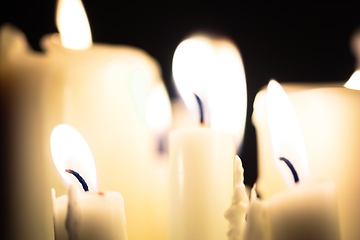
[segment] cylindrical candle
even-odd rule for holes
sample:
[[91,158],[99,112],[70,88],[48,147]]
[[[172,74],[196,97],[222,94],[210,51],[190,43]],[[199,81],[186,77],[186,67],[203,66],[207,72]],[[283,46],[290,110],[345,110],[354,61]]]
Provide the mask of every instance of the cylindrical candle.
[[234,135],[228,133],[220,132],[204,127],[192,128],[175,130],[170,133],[170,220],[169,239],[175,240],[176,239],[182,240],[201,239],[213,240],[227,239],[228,223],[224,216],[225,213],[231,204],[231,200],[233,192],[235,147],[235,142]]
[[26,41],[26,37],[17,29],[9,25],[4,25],[0,30],[0,70],[1,134],[2,144],[1,159],[2,179],[4,200],[2,216],[7,223],[6,232],[2,233],[6,239],[53,239],[53,233],[51,207],[51,199],[49,195],[50,186],[46,180],[46,165],[49,160],[44,158],[43,153],[44,139],[41,133],[43,129],[43,88],[45,81],[43,69],[47,67],[46,59],[42,54],[32,51]]
[[100,192],[80,192],[71,185],[70,184],[68,195],[64,195],[57,198],[56,199],[55,190],[53,192],[53,206],[54,216],[55,238],[57,240],[83,240],[100,239],[127,240],[126,223],[126,218],[124,210],[124,200],[122,196],[119,192],[110,191]]
[[[56,240],[63,240],[68,239],[72,240],[83,239],[118,239],[127,240],[126,223],[126,219],[124,209],[124,200],[122,196],[119,192],[97,192],[96,173],[95,163],[90,149],[85,140],[77,130],[70,126],[64,124],[56,127],[52,133],[51,138],[51,151],[55,165],[60,174],[70,185],[68,194],[57,198],[54,189],[52,189],[53,207],[55,234]],[[83,190],[79,190],[81,185]]]
[[[356,224],[360,219],[360,214],[353,214],[360,211],[357,203],[360,201],[360,189],[357,184],[359,177],[357,170],[359,167],[360,150],[357,145],[360,140],[360,110],[359,106],[360,100],[360,91],[348,89],[340,86],[334,87],[319,87],[307,89],[303,88],[293,92],[288,93],[289,98],[293,106],[302,131],[309,160],[309,164],[310,182],[335,181],[338,193],[339,215],[342,239],[358,239],[360,236],[360,232]],[[274,166],[271,151],[266,143],[269,142],[268,127],[263,117],[265,116],[264,112],[265,101],[260,102],[257,96],[254,106],[254,110],[253,121],[257,131],[259,145],[259,184],[258,189],[262,198],[267,199],[277,193],[279,189],[284,189],[278,183],[274,182],[273,172]],[[266,93],[261,91],[258,96]]]
[[276,194],[267,200],[263,200],[257,199],[255,191],[253,190],[247,217],[247,226],[244,239],[249,240],[316,240],[320,239],[333,240],[340,240],[339,228],[336,198],[336,188],[334,183],[322,183],[320,184],[296,186],[295,188]]

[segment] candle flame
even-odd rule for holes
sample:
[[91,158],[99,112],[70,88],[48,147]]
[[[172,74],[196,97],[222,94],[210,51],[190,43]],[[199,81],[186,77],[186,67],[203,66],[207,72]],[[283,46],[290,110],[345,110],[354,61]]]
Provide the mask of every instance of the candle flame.
[[68,184],[72,184],[76,186],[80,186],[78,181],[75,177],[65,171],[68,169],[72,169],[79,173],[82,177],[87,183],[91,191],[97,191],[95,163],[90,149],[85,140],[77,130],[70,126],[65,124],[60,124],[53,129],[50,140],[51,152],[54,163],[58,171],[62,177]]
[[[294,178],[297,173],[299,181],[305,181],[309,178],[308,167],[308,163],[305,144],[302,134],[300,126],[297,119],[296,114],[286,93],[278,82],[274,80],[271,80],[268,85],[267,94],[267,109],[269,129],[274,151],[274,160],[284,178],[284,179],[288,186],[293,186],[295,183]],[[289,169],[288,165],[284,164],[284,161],[279,161],[282,159],[288,159],[294,169]],[[294,176],[293,170],[296,171]]]
[[241,56],[236,46],[229,40],[225,38],[212,38],[206,35],[199,34],[191,37],[181,42],[174,53],[173,62],[173,75],[176,86],[186,105],[198,122],[199,116],[199,111],[193,93],[196,93],[202,101],[204,106],[204,122],[212,128],[216,130],[235,134],[236,142],[237,146],[241,144],[243,137],[246,117],[247,99],[245,73]]
[[85,10],[81,1],[79,0],[58,0],[56,19],[56,23],[60,34],[61,42],[63,47],[74,50],[83,50],[91,47],[92,43],[91,31]]
[[355,90],[360,90],[360,70],[356,70],[345,84],[344,86],[347,88]]
[[162,133],[166,131],[170,127],[171,121],[171,105],[164,86],[160,85],[154,88],[154,89],[149,95],[147,99],[146,114],[146,120],[149,126],[158,133]]

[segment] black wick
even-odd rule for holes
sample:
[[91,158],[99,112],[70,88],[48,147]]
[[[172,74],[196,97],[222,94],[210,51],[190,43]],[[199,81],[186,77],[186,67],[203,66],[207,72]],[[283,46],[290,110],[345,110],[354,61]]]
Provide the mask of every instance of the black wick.
[[200,123],[203,124],[204,122],[203,107],[202,102],[198,95],[194,93],[195,96],[198,104],[199,105],[200,115]]
[[85,192],[88,191],[89,191],[88,186],[86,182],[81,176],[80,174],[75,171],[70,169],[66,169],[65,171],[69,173],[74,175],[78,180],[81,184]]
[[297,173],[294,167],[291,162],[287,159],[283,157],[280,157],[279,160],[284,161],[286,164],[290,169],[292,173],[294,178],[294,182],[297,183],[299,182],[299,178]]

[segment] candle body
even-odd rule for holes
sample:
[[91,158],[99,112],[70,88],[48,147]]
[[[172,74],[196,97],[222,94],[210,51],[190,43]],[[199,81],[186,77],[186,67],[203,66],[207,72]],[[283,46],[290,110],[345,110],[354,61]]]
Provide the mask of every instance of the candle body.
[[219,132],[206,128],[201,128],[193,128],[174,130],[170,134],[170,220],[169,239],[202,239],[213,240],[227,239],[228,223],[224,216],[225,213],[231,204],[231,200],[233,191],[235,147],[235,140],[232,134]]
[[[360,127],[358,123],[360,120],[360,91],[352,90],[337,86],[339,87],[319,87],[304,89],[304,87],[296,89],[296,91],[288,91],[288,95],[297,116],[303,135],[308,156],[309,162],[310,182],[335,181],[338,193],[339,215],[342,239],[360,239],[360,232],[356,224],[360,220],[360,215],[353,212],[360,212],[360,209],[357,204],[360,200],[360,189],[357,183],[359,179],[357,171],[359,167],[360,150],[357,144],[360,140]],[[278,191],[284,190],[284,187],[273,181],[271,167],[275,167],[270,148],[271,145],[266,146],[266,142],[269,142],[268,128],[265,117],[260,120],[259,115],[262,114],[265,104],[264,98],[260,103],[258,98],[255,103],[253,121],[256,128],[259,145],[259,184],[258,189],[261,195],[264,199],[268,199]],[[272,186],[273,191],[267,191]],[[265,91],[258,94],[264,94]]]
[[337,209],[335,184],[331,183],[324,183],[311,186],[297,186],[293,189],[275,195],[265,201],[255,198],[251,200],[247,218],[247,226],[245,234],[245,240],[286,240],[290,239],[299,240],[316,240],[320,239],[335,240],[341,239],[339,231]]
[[69,188],[69,195],[64,195],[58,198],[56,198],[53,192],[53,204],[55,228],[55,240],[79,240],[84,239],[89,240],[94,239],[112,239],[127,240],[126,223],[126,218],[124,210],[124,199],[120,193],[112,191],[108,191],[99,193],[95,192],[78,193],[75,189]]
[[[151,90],[162,83],[158,64],[151,57],[141,50],[126,46],[113,46],[97,44],[85,51],[74,51],[65,49],[52,41],[53,37],[44,39],[43,44],[52,66],[47,73],[49,80],[46,86],[47,100],[46,109],[47,115],[45,136],[49,136],[53,128],[58,124],[65,123],[77,129],[89,145],[95,160],[100,189],[112,189],[122,193],[127,202],[126,207],[129,239],[145,239],[150,237],[154,239],[166,239],[167,228],[166,213],[162,208],[168,204],[166,194],[167,186],[166,182],[168,167],[165,163],[156,162],[154,156],[152,132],[145,120],[146,103],[147,97]],[[53,165],[49,177],[51,184],[62,195],[65,191],[64,186]]]
[[49,160],[44,158],[43,151],[44,140],[41,134],[43,130],[43,91],[44,81],[43,70],[47,65],[46,59],[42,54],[36,53],[30,49],[23,34],[9,25],[5,25],[0,30],[0,72],[1,122],[2,153],[1,161],[2,177],[1,182],[5,185],[1,188],[4,195],[2,216],[8,224],[4,234],[6,239],[53,239],[53,229],[51,209],[51,199],[49,195],[50,186],[45,178],[46,166]]

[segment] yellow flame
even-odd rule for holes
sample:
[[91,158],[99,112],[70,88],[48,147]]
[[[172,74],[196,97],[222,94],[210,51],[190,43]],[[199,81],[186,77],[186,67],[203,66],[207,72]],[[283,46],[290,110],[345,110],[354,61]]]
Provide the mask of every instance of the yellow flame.
[[149,126],[158,133],[162,133],[170,127],[171,121],[171,105],[164,86],[159,85],[151,92],[147,99],[146,114],[146,120]]
[[279,83],[275,80],[271,80],[268,85],[267,90],[267,109],[269,129],[274,152],[274,160],[284,178],[285,182],[290,186],[294,185],[293,175],[291,173],[289,169],[284,163],[285,162],[279,160],[280,157],[284,157],[289,160],[297,171],[300,181],[305,181],[309,178],[308,167],[308,163],[305,144],[302,134],[300,126],[297,119],[296,114],[286,93]]
[[173,74],[175,83],[180,94],[191,113],[198,117],[199,110],[193,94],[195,92],[202,100],[204,104],[205,118],[205,122],[208,122],[211,128],[221,131],[228,132],[235,134],[237,146],[240,144],[243,138],[245,124],[247,103],[247,96],[245,75],[241,56],[237,48],[230,40],[223,38],[214,38],[204,35],[195,35],[180,43],[174,54],[173,61]]
[[345,84],[344,86],[347,88],[356,90],[360,90],[360,70],[356,70]]
[[77,172],[82,176],[89,186],[89,190],[93,191],[97,191],[96,176],[96,172],[94,160],[90,149],[85,140],[77,130],[70,126],[65,124],[60,124],[53,129],[50,140],[51,152],[54,163],[58,171],[62,177],[68,184],[72,184],[76,186],[80,186],[78,181],[75,178],[75,177],[64,171],[67,169],[71,169]]
[[76,50],[83,50],[88,48],[92,45],[92,41],[91,32],[89,24],[85,10],[81,1],[79,0],[58,0],[57,10],[56,21],[57,26],[60,33],[61,41],[62,45],[66,48]]

